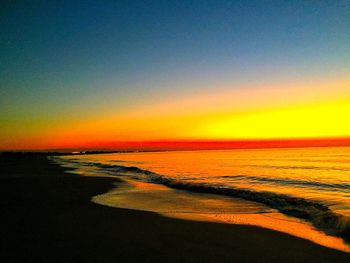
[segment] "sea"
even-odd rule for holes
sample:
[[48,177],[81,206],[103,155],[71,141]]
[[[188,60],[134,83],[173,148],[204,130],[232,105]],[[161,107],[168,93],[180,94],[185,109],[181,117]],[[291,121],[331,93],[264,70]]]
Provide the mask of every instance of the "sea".
[[53,157],[54,161],[73,170],[73,172],[86,176],[102,176],[115,177],[120,180],[110,192],[92,198],[94,202],[109,206],[157,212],[163,215],[192,220],[200,220],[229,223],[255,225],[291,234],[326,246],[350,252],[350,147],[310,147],[304,148],[243,149],[223,150],[180,151],[140,152],[72,155]]

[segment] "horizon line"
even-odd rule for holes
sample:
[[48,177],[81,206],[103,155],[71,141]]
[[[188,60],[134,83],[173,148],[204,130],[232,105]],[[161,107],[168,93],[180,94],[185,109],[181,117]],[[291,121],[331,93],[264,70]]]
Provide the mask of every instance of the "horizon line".
[[74,145],[76,146],[58,147],[36,148],[10,149],[0,149],[1,152],[16,151],[29,152],[38,151],[42,152],[47,151],[56,151],[60,152],[69,151],[93,150],[116,151],[144,151],[177,150],[205,150],[244,149],[279,148],[289,148],[312,147],[335,147],[350,146],[350,136],[348,137],[322,138],[294,138],[272,139],[243,139],[221,140],[207,140],[203,139],[181,140],[157,140],[123,141],[99,142],[91,142],[83,146]]

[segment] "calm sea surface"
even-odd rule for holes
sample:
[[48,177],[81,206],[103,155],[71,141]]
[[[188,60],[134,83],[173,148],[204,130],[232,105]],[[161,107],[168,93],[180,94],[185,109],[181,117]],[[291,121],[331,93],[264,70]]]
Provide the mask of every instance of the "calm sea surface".
[[[88,155],[65,156],[62,159],[76,165],[88,168],[94,166],[109,173],[126,173],[133,174],[136,179],[162,182],[161,177],[185,184],[198,184],[214,188],[248,189],[255,192],[270,192],[288,196],[301,198],[322,204],[328,207],[333,211],[343,215],[350,216],[350,147],[330,148],[302,148],[280,149],[256,149],[209,151],[187,151],[132,153]],[[127,169],[131,167],[136,167],[140,169]],[[150,170],[151,174],[142,172]],[[157,175],[154,179],[153,173]]]
[[108,192],[91,198],[94,202],[109,206],[157,212],[166,216],[195,220],[201,220],[239,224],[251,224],[284,232],[307,239],[322,245],[350,252],[350,147],[322,147],[318,148],[258,149],[231,150],[150,152],[60,156],[52,158],[57,162],[67,167],[73,168],[75,173],[90,176],[117,176],[123,180]]

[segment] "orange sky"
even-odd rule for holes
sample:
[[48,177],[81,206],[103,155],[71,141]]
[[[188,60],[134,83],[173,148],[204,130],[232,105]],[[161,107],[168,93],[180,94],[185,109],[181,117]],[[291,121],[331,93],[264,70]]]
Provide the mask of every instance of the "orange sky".
[[[348,119],[350,115],[350,81],[346,79],[341,81],[292,83],[286,85],[278,84],[254,87],[254,86],[237,89],[225,85],[215,91],[183,97],[176,97],[172,100],[161,100],[157,103],[142,106],[115,113],[109,109],[103,109],[79,118],[69,117],[58,119],[38,120],[27,123],[27,129],[23,129],[23,123],[18,123],[18,131],[11,126],[17,123],[10,123],[9,128],[3,128],[1,132],[3,149],[42,149],[65,148],[127,148],[128,144],[134,147],[150,147],[150,141],[159,146],[159,142],[168,142],[176,148],[181,141],[185,141],[184,145],[197,141],[223,141],[227,148],[227,141],[249,141],[291,139],[346,138],[350,136],[350,123]],[[330,140],[325,144],[333,144]]]

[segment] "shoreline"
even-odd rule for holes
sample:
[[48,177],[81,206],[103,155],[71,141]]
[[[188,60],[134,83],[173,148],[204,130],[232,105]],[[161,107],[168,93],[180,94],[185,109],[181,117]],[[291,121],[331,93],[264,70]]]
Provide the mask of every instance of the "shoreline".
[[0,161],[1,181],[0,187],[3,194],[1,201],[3,223],[1,227],[1,238],[0,258],[5,262],[108,262],[112,261],[131,262],[153,262],[157,261],[170,262],[288,262],[349,262],[350,254],[323,247],[308,241],[275,231],[252,226],[190,221],[165,217],[155,213],[127,209],[106,207],[90,201],[93,196],[105,193],[115,187],[119,180],[115,178],[101,177],[86,177],[73,174],[63,167],[48,161],[46,157],[25,157],[21,158],[4,158]]
[[[123,208],[155,212],[163,215],[168,214],[173,215],[175,211],[186,214],[185,218],[197,219],[199,214],[213,214],[217,217],[207,216],[205,221],[254,225],[275,230],[313,241],[319,244],[346,252],[350,252],[349,235],[349,226],[348,217],[333,210],[320,200],[307,199],[303,196],[295,196],[272,191],[261,191],[244,187],[218,186],[194,181],[178,180],[172,176],[171,168],[173,164],[168,162],[164,167],[168,167],[170,176],[166,176],[167,170],[157,173],[150,167],[139,166],[133,162],[128,163],[129,158],[119,160],[120,155],[111,155],[100,158],[94,156],[90,158],[64,158],[56,157],[51,159],[65,167],[74,168],[74,173],[86,176],[107,176],[114,175],[119,179],[129,183],[129,187],[123,187],[121,183],[117,189],[93,198],[98,203],[112,207]],[[249,209],[237,210],[235,204],[242,208],[254,205],[257,209]],[[246,217],[236,218],[243,212],[252,215],[251,220]],[[257,214],[269,212],[270,216],[257,218]],[[280,220],[294,222],[287,225]],[[163,158],[153,154],[153,158]],[[202,222],[204,216],[200,216]],[[110,158],[111,162],[106,160]]]
[[204,193],[193,192],[180,189],[170,188],[164,185],[136,181],[118,177],[121,181],[116,188],[114,188],[105,193],[95,196],[91,200],[95,203],[111,207],[131,209],[139,211],[143,211],[154,212],[166,217],[184,219],[194,221],[212,222],[228,224],[243,225],[251,225],[284,233],[313,242],[320,245],[345,252],[350,252],[350,245],[341,238],[329,235],[315,228],[309,223],[300,219],[283,214],[276,210],[257,202],[248,201],[244,199],[227,196]]

